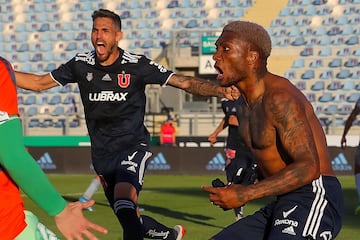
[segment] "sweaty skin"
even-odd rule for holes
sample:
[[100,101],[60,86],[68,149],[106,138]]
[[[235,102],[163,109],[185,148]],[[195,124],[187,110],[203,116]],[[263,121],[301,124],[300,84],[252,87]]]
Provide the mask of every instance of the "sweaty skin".
[[209,186],[201,187],[210,193],[209,200],[222,208],[233,208],[241,206],[252,200],[268,196],[275,196],[287,193],[305,185],[316,179],[321,175],[334,176],[328,153],[325,135],[319,121],[316,116],[311,105],[303,94],[286,79],[268,72],[266,68],[266,60],[262,59],[259,53],[254,46],[247,42],[242,40],[240,36],[233,32],[224,31],[216,42],[217,50],[214,56],[215,66],[219,73],[218,78],[222,86],[228,86],[235,85],[239,90],[246,104],[240,107],[239,116],[243,116],[239,121],[241,136],[253,153],[259,168],[265,179],[253,185],[245,186],[238,184],[229,185],[223,188],[213,188]]

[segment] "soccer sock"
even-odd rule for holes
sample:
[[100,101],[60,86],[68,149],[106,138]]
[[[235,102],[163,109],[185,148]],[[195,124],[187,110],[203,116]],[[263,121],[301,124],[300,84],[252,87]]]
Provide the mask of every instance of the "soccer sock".
[[144,237],[147,238],[154,239],[158,239],[175,240],[175,231],[173,228],[169,228],[160,223],[153,218],[150,217],[142,214],[141,219],[143,225]]
[[360,202],[360,173],[357,173],[355,176],[356,187],[357,189],[359,204]]
[[143,228],[139,218],[138,219],[136,208],[137,210],[137,206],[132,200],[128,199],[117,199],[114,204],[114,211],[118,219],[122,226],[123,230],[123,240],[143,240]]
[[99,177],[97,177],[93,179],[92,180],[90,184],[82,196],[83,197],[87,200],[90,200],[95,193],[98,189],[100,185],[100,181]]
[[240,220],[239,219],[243,218],[243,207],[238,207],[240,208],[234,208],[234,212],[235,214],[236,220]]

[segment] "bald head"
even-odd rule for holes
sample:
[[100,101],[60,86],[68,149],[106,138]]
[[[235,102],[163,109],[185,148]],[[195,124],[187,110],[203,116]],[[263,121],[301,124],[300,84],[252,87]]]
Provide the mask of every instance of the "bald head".
[[228,31],[236,33],[239,37],[241,39],[245,41],[255,45],[259,50],[263,58],[267,58],[270,56],[271,50],[271,39],[269,35],[265,29],[261,26],[255,23],[244,21],[233,21],[226,25],[223,29],[223,31]]

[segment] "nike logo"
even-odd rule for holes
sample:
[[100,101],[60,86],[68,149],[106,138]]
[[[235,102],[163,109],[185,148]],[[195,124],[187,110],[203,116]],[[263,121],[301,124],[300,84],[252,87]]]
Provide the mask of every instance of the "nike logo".
[[135,156],[137,152],[138,151],[134,152],[132,155],[128,155],[128,160],[131,161],[132,161],[132,160]]
[[297,205],[291,209],[287,211],[283,211],[283,217],[286,218],[293,212],[295,211],[298,206]]

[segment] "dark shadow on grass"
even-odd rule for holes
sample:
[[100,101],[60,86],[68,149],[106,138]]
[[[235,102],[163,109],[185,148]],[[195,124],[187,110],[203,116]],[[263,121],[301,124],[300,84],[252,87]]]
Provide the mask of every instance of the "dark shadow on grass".
[[162,207],[149,205],[147,204],[141,204],[141,207],[145,209],[145,214],[146,216],[146,212],[150,212],[174,218],[174,219],[186,221],[201,225],[219,228],[223,228],[223,226],[220,226],[207,223],[206,221],[208,221],[214,219],[208,216],[198,214],[194,214],[183,212],[177,211]]

